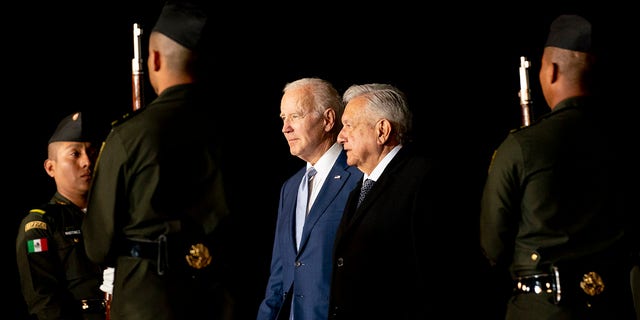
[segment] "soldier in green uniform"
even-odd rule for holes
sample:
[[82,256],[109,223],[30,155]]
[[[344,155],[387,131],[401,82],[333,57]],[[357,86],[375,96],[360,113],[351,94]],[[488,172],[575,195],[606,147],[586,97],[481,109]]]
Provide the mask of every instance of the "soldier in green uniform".
[[56,191],[50,201],[42,206],[31,210],[23,219],[20,225],[16,242],[16,252],[22,292],[30,314],[40,319],[105,319],[104,293],[99,288],[102,281],[102,268],[88,259],[85,252],[81,224],[84,218],[94,162],[98,150],[92,142],[81,113],[77,112],[64,118],[59,124],[48,143],[48,157],[43,164],[47,174],[55,180]]
[[156,23],[149,36],[147,67],[149,80],[157,96],[153,101],[115,124],[106,139],[99,156],[89,197],[87,217],[83,225],[87,254],[94,262],[115,268],[113,291],[110,314],[112,320],[127,319],[219,319],[230,316],[225,308],[232,306],[224,284],[225,266],[220,256],[221,242],[216,240],[221,226],[229,212],[224,187],[216,133],[213,127],[216,113],[211,108],[210,93],[200,86],[204,83],[194,74],[196,60],[207,21],[207,11],[195,3],[172,1],[165,4]]
[[617,156],[614,131],[608,118],[602,111],[602,105],[592,85],[596,52],[592,46],[592,27],[589,21],[579,15],[561,15],[552,22],[542,57],[539,78],[544,97],[551,111],[530,125],[510,132],[495,152],[489,170],[481,201],[480,240],[487,258],[495,265],[509,270],[513,279],[513,293],[507,304],[506,319],[635,319],[629,284],[630,258],[624,227],[627,211],[623,202],[622,163]]

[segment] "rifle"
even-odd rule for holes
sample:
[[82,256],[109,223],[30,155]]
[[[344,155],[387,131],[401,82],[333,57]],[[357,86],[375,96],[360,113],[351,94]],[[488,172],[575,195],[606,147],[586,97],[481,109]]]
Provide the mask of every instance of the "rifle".
[[525,56],[521,56],[520,59],[521,62],[519,70],[520,82],[520,89],[519,93],[522,116],[522,126],[530,126],[530,110],[531,98],[530,94],[528,70],[527,70],[531,65],[530,61],[526,60]]
[[[111,304],[113,296],[112,294],[106,291],[105,292],[104,298],[105,316],[105,320],[110,320],[110,312]],[[103,283],[104,283],[108,280],[110,280],[111,290],[113,290],[113,279],[114,271],[116,271],[112,268],[107,268],[109,269],[103,270]],[[106,271],[110,271],[110,275],[108,278]],[[102,285],[101,288],[102,290]]]
[[134,56],[132,60],[132,101],[134,111],[140,109],[143,105],[143,92],[144,94],[143,85],[143,74],[144,76],[143,67],[143,61],[140,56],[141,50],[141,42],[142,30],[138,24],[134,22],[133,27],[133,40]]
[[[135,111],[139,109],[143,106],[143,79],[144,74],[143,69],[143,61],[140,56],[141,50],[141,42],[142,30],[138,24],[134,22],[133,27],[133,40],[134,56],[132,60],[132,100],[133,110]],[[110,320],[110,311],[113,295],[105,291],[105,320]]]

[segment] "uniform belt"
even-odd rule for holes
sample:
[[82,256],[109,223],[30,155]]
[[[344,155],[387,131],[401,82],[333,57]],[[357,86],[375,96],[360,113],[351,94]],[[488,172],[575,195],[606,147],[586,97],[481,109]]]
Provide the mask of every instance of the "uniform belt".
[[554,277],[548,274],[539,274],[523,277],[519,277],[516,281],[515,292],[518,293],[549,294],[553,294],[557,292],[558,287]]
[[163,275],[170,268],[175,272],[191,272],[205,268],[211,264],[212,258],[209,249],[204,243],[198,242],[189,243],[180,237],[170,236],[170,241],[166,235],[160,235],[157,240],[135,239],[127,239],[123,255],[156,261],[158,275]]
[[80,302],[83,314],[84,313],[105,313],[106,311],[106,303],[104,299],[81,299]]
[[153,260],[157,262],[157,271],[159,275],[163,275],[168,266],[168,261],[167,238],[165,235],[160,235],[157,240],[135,239],[127,239],[124,253],[128,256]]
[[161,249],[162,245],[159,240],[128,239],[126,244],[125,251],[126,255],[133,257],[136,257],[149,259],[156,260]]
[[559,269],[555,266],[551,266],[550,273],[535,274],[531,275],[521,276],[516,279],[516,283],[514,291],[517,294],[543,294],[552,295],[554,303],[558,304],[562,298],[562,294]]
[[[561,299],[565,296],[572,300],[585,298],[589,299],[597,297],[605,291],[606,286],[603,278],[600,273],[605,272],[611,276],[610,270],[601,268],[597,271],[588,271],[572,272],[572,270],[560,274],[559,269],[553,265],[551,273],[547,273],[524,276],[516,278],[516,284],[514,290],[516,294],[549,294],[553,296],[555,303],[559,303]],[[616,281],[610,278],[610,280]]]

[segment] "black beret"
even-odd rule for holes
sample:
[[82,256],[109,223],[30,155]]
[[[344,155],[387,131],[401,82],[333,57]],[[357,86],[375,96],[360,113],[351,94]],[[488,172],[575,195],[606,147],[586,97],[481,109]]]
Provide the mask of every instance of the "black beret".
[[206,12],[202,6],[194,1],[179,1],[175,0],[166,2],[152,31],[161,33],[177,42],[187,48],[193,50],[198,48],[203,31],[207,20],[207,16]]
[[558,17],[552,22],[547,40],[545,46],[557,47],[574,51],[587,52],[591,52],[592,48],[592,27],[590,22],[582,16],[576,15],[569,15],[565,14]]
[[78,142],[89,142],[92,140],[85,125],[83,125],[82,116],[82,112],[77,112],[67,116],[61,120],[53,134],[49,139],[49,143],[61,141]]

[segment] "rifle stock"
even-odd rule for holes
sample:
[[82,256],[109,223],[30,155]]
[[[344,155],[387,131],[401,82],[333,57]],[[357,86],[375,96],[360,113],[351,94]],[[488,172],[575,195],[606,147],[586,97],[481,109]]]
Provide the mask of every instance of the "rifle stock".
[[105,320],[110,320],[110,311],[112,298],[112,294],[105,292]]

